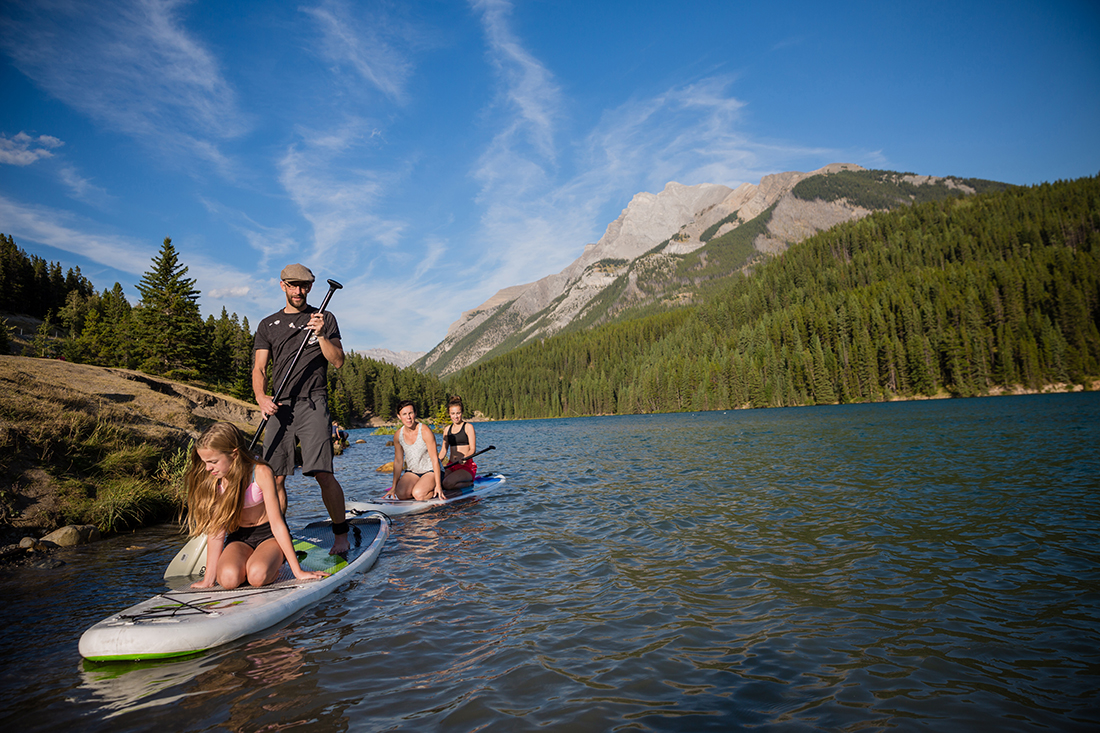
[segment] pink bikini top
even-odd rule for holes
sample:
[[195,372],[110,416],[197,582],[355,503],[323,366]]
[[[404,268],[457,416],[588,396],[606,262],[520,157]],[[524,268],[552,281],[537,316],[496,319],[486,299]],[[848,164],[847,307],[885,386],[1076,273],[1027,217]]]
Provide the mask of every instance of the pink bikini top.
[[253,474],[253,480],[247,488],[244,499],[243,508],[249,508],[263,504],[264,500],[262,489],[260,488]]
[[[248,509],[263,504],[264,500],[262,491],[255,479],[255,471],[253,472],[252,481],[246,489],[242,509]],[[221,493],[225,490],[219,481],[218,491]]]

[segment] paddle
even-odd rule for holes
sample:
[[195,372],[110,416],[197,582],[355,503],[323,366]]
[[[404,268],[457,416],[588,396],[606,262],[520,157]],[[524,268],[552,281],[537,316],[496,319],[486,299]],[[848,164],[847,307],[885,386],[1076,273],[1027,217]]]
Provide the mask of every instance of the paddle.
[[476,456],[491,450],[495,450],[495,446],[491,445],[486,448],[475,452],[463,459],[452,463],[446,466],[442,467],[442,471],[454,466],[460,465],[466,461]]
[[[304,329],[306,334],[292,360],[272,398],[273,402],[277,403],[302,352],[313,332],[309,329]],[[329,278],[330,287],[317,312],[324,312],[334,292],[344,286]],[[265,415],[251,441],[248,449],[252,451],[258,438],[263,432],[269,417]]]

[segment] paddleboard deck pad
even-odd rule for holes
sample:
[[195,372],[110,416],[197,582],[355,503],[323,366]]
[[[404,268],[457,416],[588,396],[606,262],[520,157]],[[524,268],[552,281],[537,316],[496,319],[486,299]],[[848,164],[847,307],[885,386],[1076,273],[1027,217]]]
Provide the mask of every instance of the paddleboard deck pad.
[[425,501],[401,500],[380,496],[368,502],[347,501],[345,506],[349,516],[360,515],[372,511],[381,512],[391,517],[425,512],[435,508],[485,495],[499,488],[507,480],[500,473],[476,477],[472,486],[446,493],[445,499],[433,499]]
[[122,661],[170,658],[204,651],[272,626],[327,595],[359,573],[367,570],[374,564],[389,534],[389,519],[376,513],[348,520],[350,549],[344,556],[328,555],[334,539],[330,521],[314,522],[292,533],[300,565],[306,570],[320,570],[332,573],[322,580],[298,581],[285,563],[274,583],[260,587],[245,586],[230,590],[220,588],[194,589],[189,586],[201,576],[178,577],[168,580],[169,588],[147,600],[101,621],[85,631],[79,642],[80,655],[91,661]]

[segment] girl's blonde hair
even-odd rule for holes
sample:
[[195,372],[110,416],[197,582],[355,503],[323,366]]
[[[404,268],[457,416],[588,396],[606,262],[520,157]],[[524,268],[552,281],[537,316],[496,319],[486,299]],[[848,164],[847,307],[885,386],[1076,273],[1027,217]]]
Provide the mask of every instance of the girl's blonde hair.
[[[222,531],[231,532],[238,529],[246,489],[251,482],[254,466],[265,463],[252,455],[242,431],[230,423],[218,422],[206,429],[192,445],[189,465],[185,475],[188,508],[187,521],[189,536],[194,536]],[[231,467],[224,479],[224,491],[217,491],[218,480],[206,468],[198,453],[199,449],[213,450],[232,456]]]

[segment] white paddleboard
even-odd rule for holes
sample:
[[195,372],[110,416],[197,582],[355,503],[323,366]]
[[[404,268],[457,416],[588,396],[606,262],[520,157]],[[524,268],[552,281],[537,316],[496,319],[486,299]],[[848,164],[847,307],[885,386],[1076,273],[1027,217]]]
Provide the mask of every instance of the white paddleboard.
[[167,658],[200,652],[268,628],[327,595],[358,573],[369,569],[375,562],[389,534],[389,520],[376,515],[349,520],[351,548],[345,557],[328,555],[333,539],[330,521],[315,522],[293,533],[302,569],[331,571],[331,575],[321,580],[296,581],[285,562],[275,583],[257,588],[246,586],[232,590],[189,588],[196,577],[174,579],[179,588],[162,592],[143,602],[99,622],[84,632],[79,643],[79,651],[84,658],[94,661],[142,660]]
[[347,501],[345,505],[348,514],[357,516],[372,511],[382,512],[388,516],[396,516],[421,513],[445,505],[485,495],[499,488],[507,478],[499,473],[485,476],[478,476],[472,485],[466,488],[449,492],[444,499],[434,499],[423,501],[393,499],[382,496],[375,498],[368,502]]

